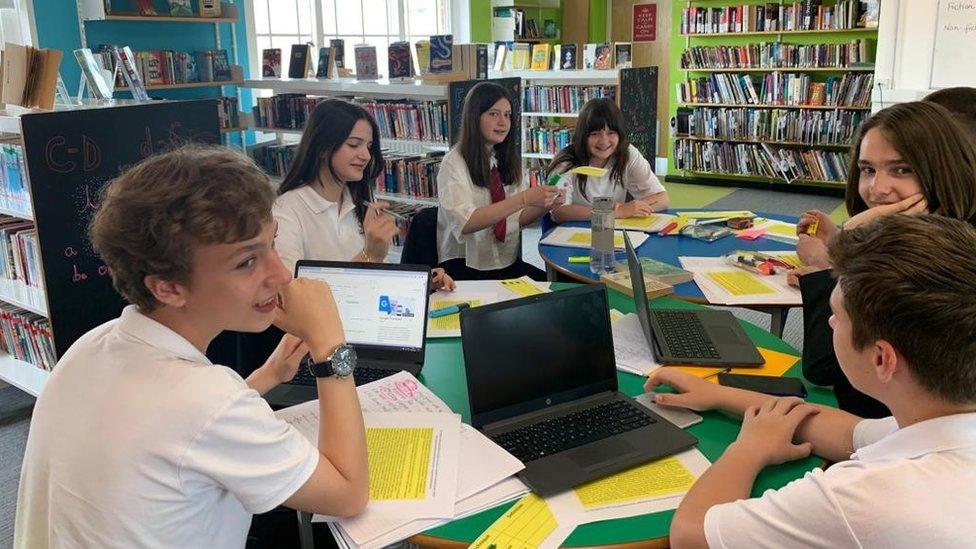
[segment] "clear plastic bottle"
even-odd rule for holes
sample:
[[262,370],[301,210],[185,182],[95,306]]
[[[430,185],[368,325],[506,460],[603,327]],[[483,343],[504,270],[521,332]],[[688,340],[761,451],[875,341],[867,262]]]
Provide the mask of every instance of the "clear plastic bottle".
[[594,197],[591,218],[591,235],[590,270],[596,274],[602,274],[614,271],[614,218],[613,199],[609,197]]

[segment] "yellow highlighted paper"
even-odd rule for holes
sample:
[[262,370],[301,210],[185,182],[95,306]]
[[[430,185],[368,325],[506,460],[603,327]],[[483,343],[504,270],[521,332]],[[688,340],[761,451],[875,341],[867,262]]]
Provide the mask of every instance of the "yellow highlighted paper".
[[771,220],[761,226],[766,233],[791,238],[797,238],[797,234],[795,225],[783,222]]
[[[429,318],[430,323],[429,328],[433,330],[444,331],[460,331],[460,314],[452,314],[436,318]],[[460,299],[462,300],[434,300],[430,306],[430,311],[463,303],[468,303],[472,308],[482,304],[481,299],[469,300]]]
[[545,500],[531,492],[520,500],[494,523],[476,540],[469,547],[476,549],[485,549],[494,548],[501,549],[532,548],[539,547],[558,527],[557,521]]
[[[572,244],[579,244],[585,246],[591,246],[591,234],[585,231],[581,231],[573,234],[568,238],[568,242]],[[625,246],[622,232],[614,232],[614,248],[622,248]]]
[[433,450],[434,428],[383,428],[366,428],[366,435],[369,467],[370,501],[395,500],[420,500],[426,498],[431,456]]
[[679,216],[688,219],[712,219],[738,217],[755,217],[754,213],[750,211],[683,211],[678,213]]
[[[799,361],[799,357],[765,348],[757,348],[764,359],[764,364],[758,368],[754,367],[732,368],[730,373],[754,375],[782,376]],[[710,376],[705,379],[710,382],[717,383],[717,378],[714,374],[717,368],[713,367],[679,366],[668,366],[698,377]]]
[[517,279],[511,279],[499,281],[502,286],[509,290],[521,296],[526,297],[540,294],[544,292],[538,288],[538,287],[524,279],[521,278]]
[[805,265],[804,264],[796,253],[787,253],[789,254],[775,255],[776,259],[780,260],[786,263],[792,267],[797,268]]
[[625,230],[651,231],[662,221],[660,220],[669,218],[670,216],[652,214],[645,217],[635,217],[615,220],[615,228]]
[[695,481],[695,477],[681,462],[677,457],[672,456],[621,472],[580,486],[574,489],[575,494],[584,507],[588,509],[613,505],[639,500],[645,500],[680,494],[688,491]]
[[758,277],[747,271],[718,271],[706,273],[708,277],[723,287],[728,292],[735,297],[750,295],[776,294],[776,290],[761,281]]

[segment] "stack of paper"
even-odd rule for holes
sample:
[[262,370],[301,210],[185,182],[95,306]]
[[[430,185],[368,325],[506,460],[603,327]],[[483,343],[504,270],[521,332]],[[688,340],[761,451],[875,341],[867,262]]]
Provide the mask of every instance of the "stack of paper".
[[[439,291],[431,295],[429,302],[429,311],[462,303],[466,303],[473,307],[549,292],[548,284],[534,281],[527,277],[500,281],[496,280],[457,281],[454,292]],[[427,338],[460,337],[460,316],[456,314],[435,318],[427,318]]]
[[644,217],[639,217],[619,219],[615,219],[615,229],[632,230],[647,232],[655,232],[659,231],[677,218],[673,215],[658,213],[654,213]]
[[[351,519],[338,519],[316,515],[313,522],[328,521],[341,544],[350,547],[377,548],[396,542],[446,522],[510,501],[527,492],[525,485],[513,477],[524,465],[476,430],[460,423],[460,417],[452,412],[447,405],[409,373],[402,372],[357,388],[367,427],[367,440],[370,465],[370,501],[364,513]],[[294,426],[315,444],[318,436],[318,400],[278,411],[278,416]]]
[[757,223],[753,226],[752,230],[763,230],[762,235],[768,239],[788,244],[797,244],[799,240],[796,230],[795,224],[770,219]]
[[[722,257],[679,257],[682,266],[693,273],[695,281],[707,299],[709,303],[721,305],[755,305],[760,304],[802,306],[801,291],[788,285],[786,271],[770,276],[762,275],[731,265]],[[789,256],[792,252],[763,252],[774,257],[783,254]]]
[[611,309],[611,322],[616,366],[618,370],[638,375],[645,376],[660,366],[654,358],[637,315],[632,313],[624,315],[618,311]]
[[[591,230],[587,228],[561,227],[557,227],[544,238],[540,242],[541,245],[548,245],[564,247],[581,248],[589,249],[591,246]],[[647,233],[636,231],[627,231],[631,241],[635,248],[639,247],[648,237]],[[623,235],[623,231],[614,231],[614,247],[621,250],[625,249]]]
[[572,490],[544,499],[534,494],[528,494],[487,529],[470,547],[481,549],[496,547],[533,547],[544,549],[559,547],[579,524],[638,516],[677,508],[685,494],[711,464],[698,449],[692,449],[677,455],[650,462],[577,487]]

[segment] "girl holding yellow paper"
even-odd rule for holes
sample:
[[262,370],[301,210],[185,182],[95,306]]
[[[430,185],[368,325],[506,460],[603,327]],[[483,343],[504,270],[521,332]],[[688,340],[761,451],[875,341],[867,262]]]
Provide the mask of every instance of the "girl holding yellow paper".
[[667,208],[669,203],[668,194],[654,173],[651,165],[638,149],[629,143],[622,114],[614,102],[607,99],[594,99],[587,102],[580,111],[576,129],[571,144],[558,153],[549,166],[547,175],[563,174],[561,181],[566,183],[567,193],[566,204],[552,213],[556,222],[590,219],[593,196],[611,196],[615,200],[615,218],[643,217]]

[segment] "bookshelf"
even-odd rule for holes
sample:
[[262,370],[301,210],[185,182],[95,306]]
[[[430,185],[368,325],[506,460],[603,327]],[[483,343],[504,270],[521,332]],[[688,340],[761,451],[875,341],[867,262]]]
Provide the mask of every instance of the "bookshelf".
[[[491,34],[492,42],[518,42],[535,43],[558,42],[561,36],[560,23],[562,19],[562,10],[560,0],[539,0],[535,2],[514,2],[510,0],[491,0]],[[547,20],[552,22],[554,29],[554,36],[545,36],[545,24]]]
[[[862,6],[855,0],[824,0],[809,13],[803,9],[813,3],[800,0],[685,0],[672,4],[672,43],[682,45],[671,50],[670,71],[682,78],[670,91],[670,111],[678,126],[671,136],[668,181],[739,186],[754,185],[843,192],[850,142],[857,125],[870,115],[877,28],[855,27]],[[829,128],[821,134],[790,135],[799,127]],[[777,124],[793,128],[782,136]]]
[[[430,109],[431,121],[447,122],[446,102],[448,95],[448,86],[425,84],[419,81],[404,83],[383,79],[376,81],[358,81],[354,78],[316,79],[261,78],[244,80],[242,87],[258,90],[268,90],[276,94],[301,94],[312,98],[327,97],[351,97],[369,111],[371,107],[382,109],[383,104],[369,105],[373,100],[390,102],[398,100],[424,108]],[[414,139],[394,134],[400,127],[384,122],[386,116],[375,116],[381,131],[381,146],[389,151],[387,162],[412,162],[414,157],[424,157],[431,153],[439,153],[449,151],[449,141],[446,133],[441,132],[442,139]],[[287,146],[296,143],[303,132],[303,127],[271,127],[259,124],[255,121],[260,116],[250,116],[248,130],[272,135],[273,139],[250,148]],[[437,206],[436,197],[398,192],[385,192],[377,186],[374,198],[419,206]],[[276,164],[282,174],[291,158],[282,158]],[[280,174],[272,174],[272,179],[280,184]],[[270,163],[258,160],[260,164],[268,168]],[[398,174],[397,184],[404,184],[399,177],[403,174]]]
[[[57,105],[53,111],[10,107],[0,113],[0,213],[5,216],[0,222],[0,380],[35,396],[39,395],[57,359],[79,335],[118,315],[123,303],[112,287],[107,269],[91,250],[85,231],[101,185],[118,174],[118,170],[143,158],[146,135],[161,136],[148,146],[164,148],[192,135],[197,139],[215,143],[219,134],[213,100],[180,102],[160,101],[147,104],[130,100],[86,101],[79,105]],[[178,125],[173,143],[168,136],[174,123]]]

